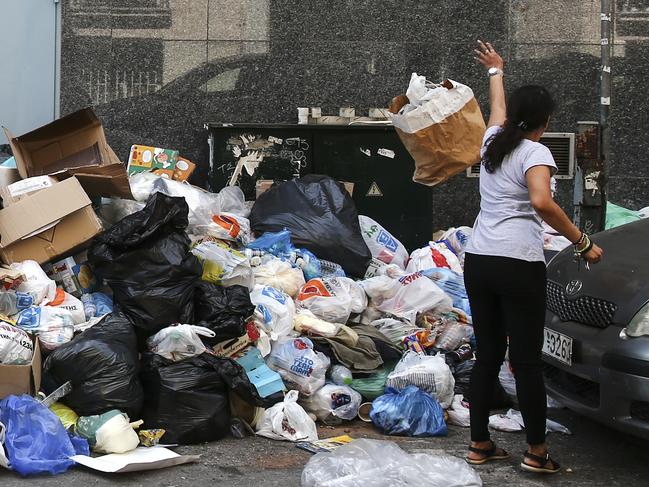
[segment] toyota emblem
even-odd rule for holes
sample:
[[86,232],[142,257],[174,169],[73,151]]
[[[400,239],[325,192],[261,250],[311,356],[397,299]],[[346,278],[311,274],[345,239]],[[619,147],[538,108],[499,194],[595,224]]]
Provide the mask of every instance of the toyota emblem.
[[581,290],[583,285],[582,281],[578,280],[572,280],[567,284],[565,289],[568,296],[572,296],[576,294]]

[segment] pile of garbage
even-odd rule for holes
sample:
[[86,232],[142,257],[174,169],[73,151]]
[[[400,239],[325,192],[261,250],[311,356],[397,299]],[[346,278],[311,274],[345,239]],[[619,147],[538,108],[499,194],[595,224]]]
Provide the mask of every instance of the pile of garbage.
[[[22,474],[61,473],[77,462],[86,465],[90,454],[131,452],[159,444],[193,444],[251,432],[270,438],[299,442],[319,440],[316,422],[332,425],[361,418],[388,435],[446,436],[448,423],[466,425],[469,378],[473,364],[474,338],[469,304],[463,280],[464,250],[472,230],[468,227],[452,228],[411,252],[375,220],[359,214],[345,186],[328,177],[311,175],[274,185],[253,202],[246,202],[241,189],[231,186],[212,194],[173,177],[166,166],[177,154],[154,150],[161,167],[154,171],[113,169],[99,174],[108,189],[101,190],[91,168],[35,176],[21,172],[21,195],[9,187],[0,218],[1,245],[0,346],[0,462]],[[139,165],[147,164],[146,148],[134,145]],[[93,132],[100,150],[87,156],[102,157],[105,140]],[[7,220],[20,214],[38,221],[25,223]],[[68,195],[58,204],[51,197]],[[504,391],[498,397],[508,406]]]

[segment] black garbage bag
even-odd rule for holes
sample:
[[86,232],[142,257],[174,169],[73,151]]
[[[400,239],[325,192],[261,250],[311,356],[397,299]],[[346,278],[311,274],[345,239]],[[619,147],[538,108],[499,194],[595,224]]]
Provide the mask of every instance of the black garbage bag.
[[250,404],[267,407],[281,400],[281,395],[262,400],[258,395],[255,388],[249,381],[244,369],[231,359],[218,358],[206,353],[199,356],[176,362],[171,361],[151,352],[145,352],[142,358],[142,371],[141,375],[145,396],[143,416],[146,428],[162,428],[167,431],[161,440],[166,443],[192,444],[220,439],[227,435],[230,430],[230,420],[229,391],[233,390],[240,397]]
[[363,239],[354,202],[342,184],[327,176],[315,175],[309,175],[271,187],[257,199],[250,214],[251,229],[258,235],[264,232],[277,232],[286,229],[290,230],[292,243],[297,247],[303,247],[314,253],[318,258],[338,263],[350,276],[363,277],[371,259],[371,254]]
[[[450,353],[445,354],[446,361],[450,368],[455,380],[455,386],[454,393],[463,395],[466,401],[470,402],[470,381],[473,368],[475,361],[471,359],[465,360],[459,360]],[[506,394],[499,381],[496,381],[490,405],[490,409],[504,409],[512,406],[513,404]]]
[[136,336],[130,321],[123,314],[113,313],[104,318],[101,322],[77,336],[71,341],[55,349],[46,359],[43,368],[42,388],[48,394],[69,380],[72,385],[72,391],[60,400],[81,416],[96,415],[115,409],[125,412],[133,419],[138,419],[142,407],[143,395],[139,374],[139,359]]
[[184,198],[168,196],[162,193],[155,193],[150,196],[144,209],[124,218],[113,227],[96,238],[89,251],[89,260],[97,274],[107,281],[114,293],[114,300],[119,309],[125,313],[137,329],[138,337],[143,339],[174,323],[193,323],[193,303],[195,287],[200,278],[202,270],[198,259],[189,252],[190,241],[185,231],[188,223],[188,206]]
[[200,281],[197,286],[195,294],[195,324],[209,328],[217,334],[214,338],[201,337],[203,341],[208,344],[213,345],[226,340],[239,337],[245,334],[247,321],[253,315],[255,307],[251,302],[249,290],[243,286],[235,285],[228,288],[204,281]]

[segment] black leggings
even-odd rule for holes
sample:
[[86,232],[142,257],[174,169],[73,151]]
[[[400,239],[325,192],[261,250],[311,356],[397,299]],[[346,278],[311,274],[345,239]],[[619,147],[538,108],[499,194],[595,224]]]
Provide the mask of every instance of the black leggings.
[[477,345],[477,359],[471,376],[470,397],[471,439],[476,442],[489,440],[488,420],[490,412],[489,407],[509,340],[509,359],[515,376],[518,401],[525,425],[528,444],[537,445],[545,442],[546,412],[547,403],[541,358],[546,300],[546,268],[544,262],[529,262],[512,258],[467,254],[465,261],[465,283],[470,303]]

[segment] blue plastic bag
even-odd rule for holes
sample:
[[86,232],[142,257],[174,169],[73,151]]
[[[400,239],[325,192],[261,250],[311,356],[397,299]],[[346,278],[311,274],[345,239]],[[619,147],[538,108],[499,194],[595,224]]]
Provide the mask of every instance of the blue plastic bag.
[[94,300],[96,308],[96,316],[103,316],[109,314],[113,312],[113,302],[112,298],[105,294],[100,292],[93,292],[92,296]]
[[5,447],[11,468],[24,476],[43,473],[58,474],[67,470],[76,463],[69,458],[75,454],[90,455],[88,443],[85,439],[70,437],[60,420],[53,412],[29,395],[16,396],[12,395],[7,397],[0,402],[0,422],[4,423],[6,427]]
[[415,386],[409,386],[401,391],[388,387],[383,395],[373,401],[370,417],[375,426],[388,435],[404,435],[417,437],[430,436],[446,436],[448,432],[444,417],[444,411],[437,399],[419,389]]
[[322,271],[319,259],[313,253],[306,249],[299,249],[295,248],[291,241],[291,235],[290,230],[285,230],[278,232],[266,232],[248,245],[248,249],[264,251],[271,254],[285,261],[289,262],[295,267],[299,267],[303,272],[306,280],[322,277]]
[[432,268],[421,271],[423,275],[435,282],[444,292],[452,298],[454,307],[459,309],[471,316],[469,301],[464,282],[463,276],[447,268]]

